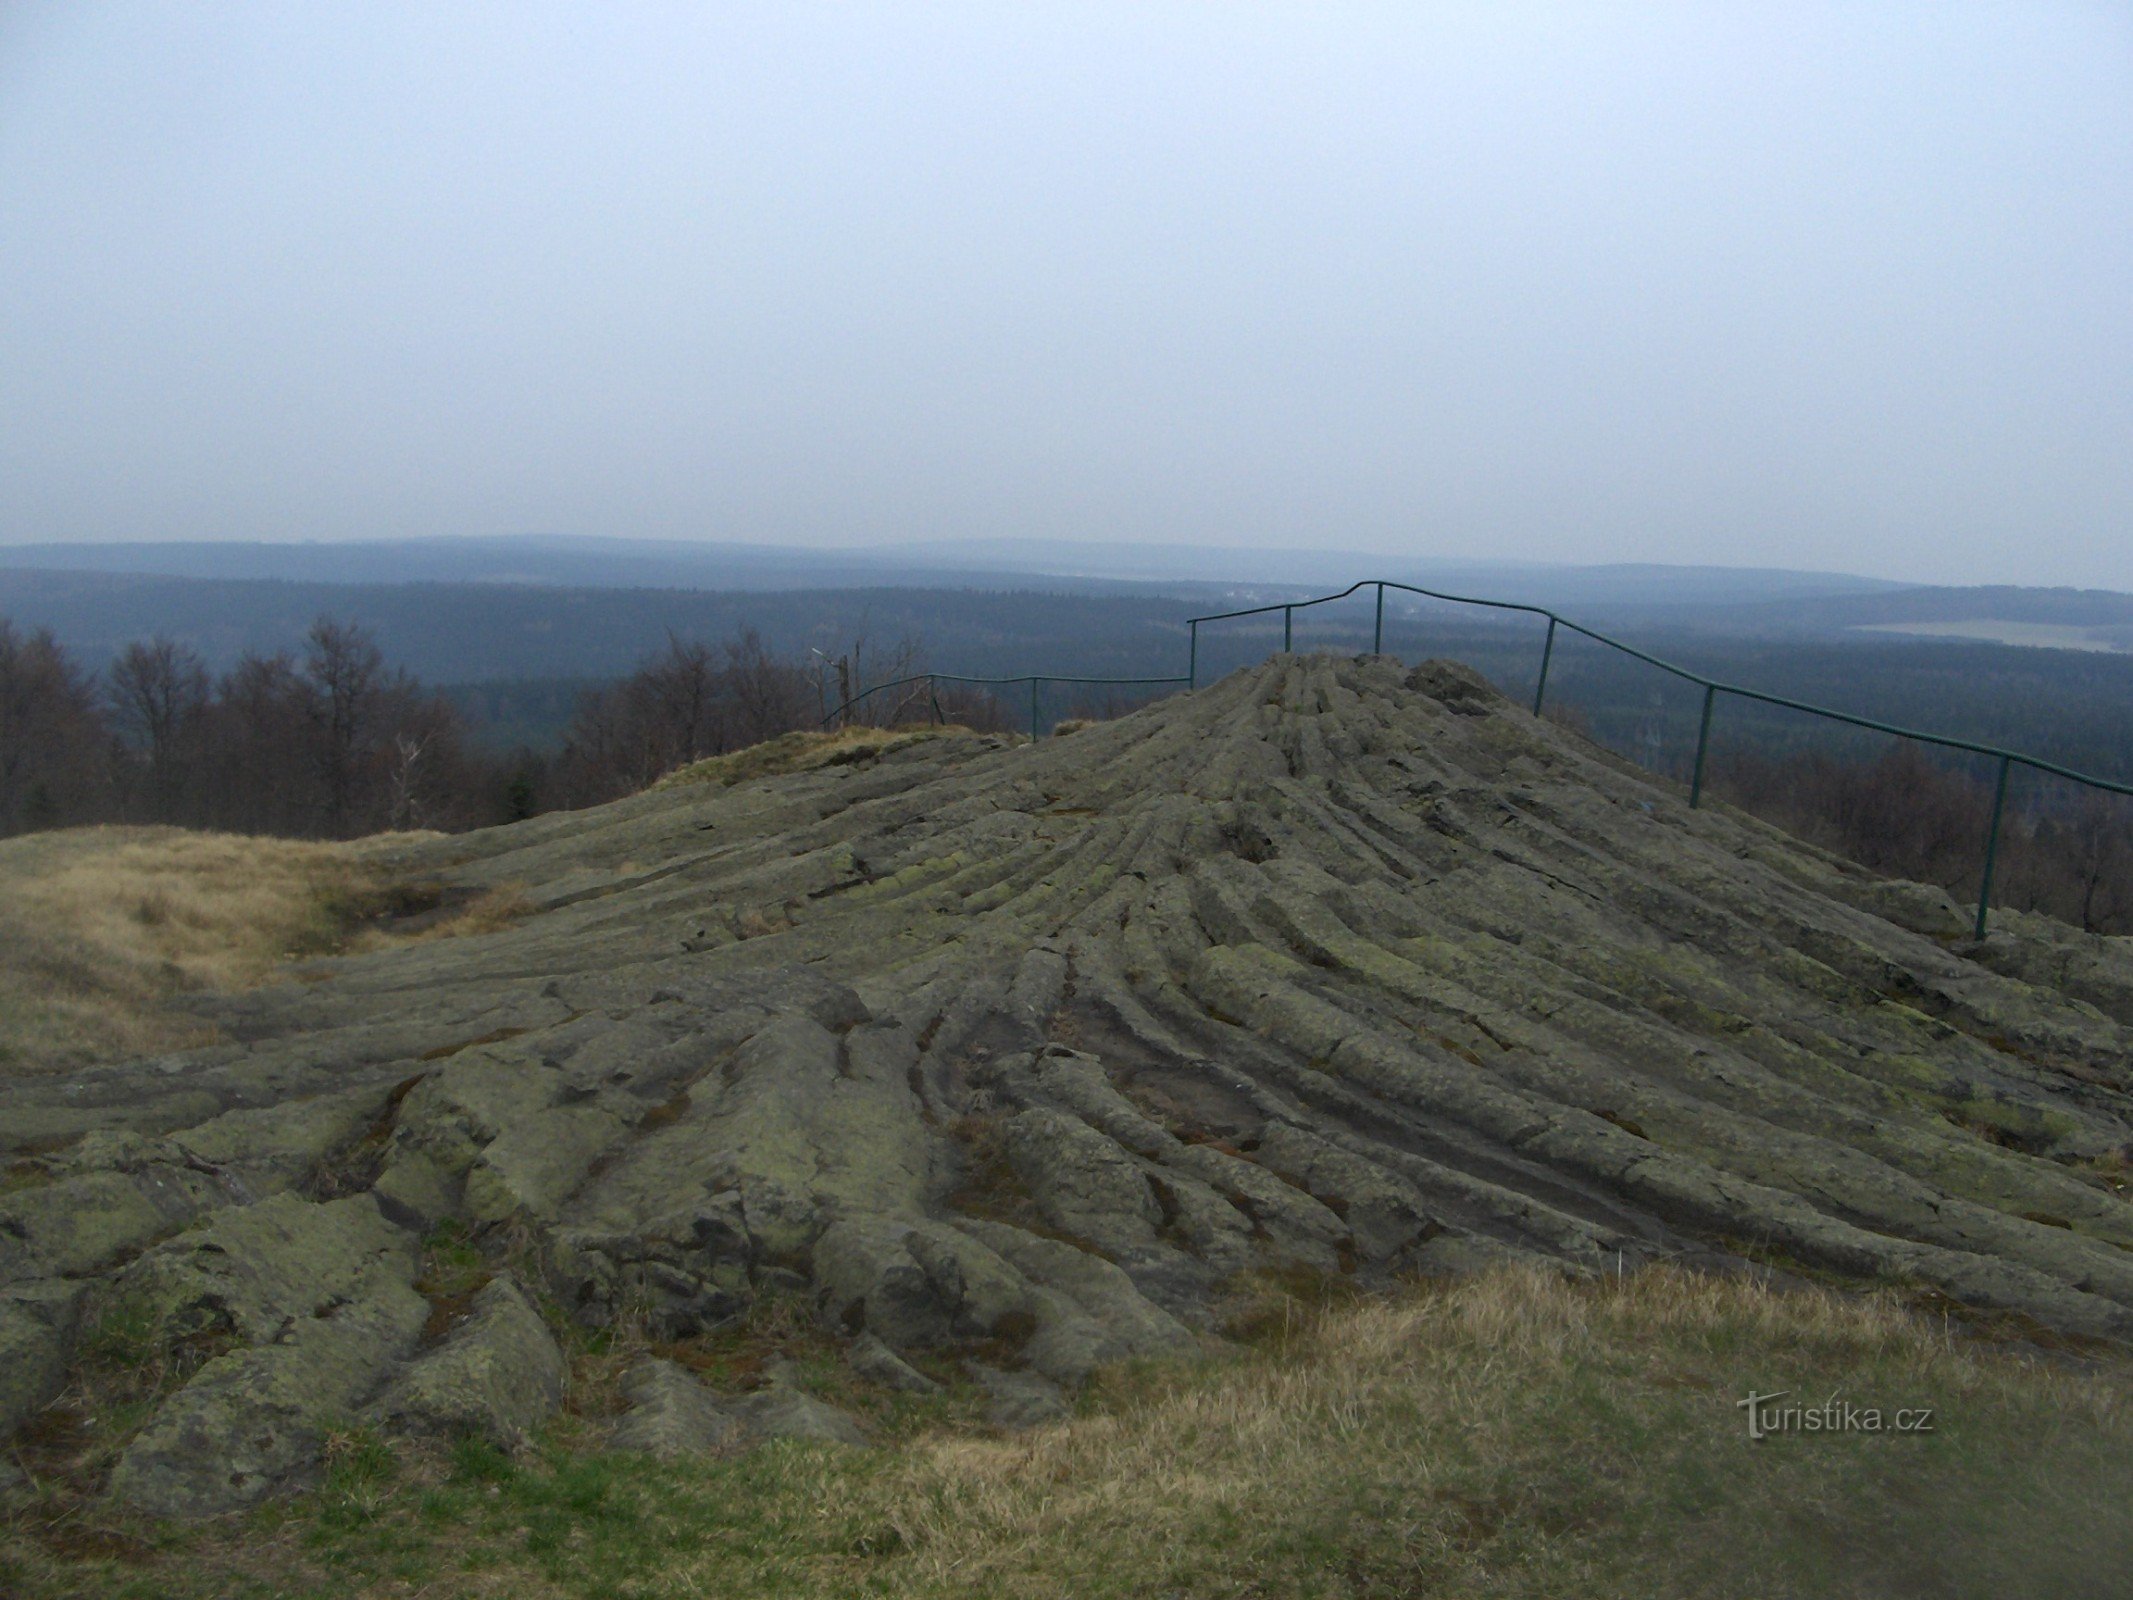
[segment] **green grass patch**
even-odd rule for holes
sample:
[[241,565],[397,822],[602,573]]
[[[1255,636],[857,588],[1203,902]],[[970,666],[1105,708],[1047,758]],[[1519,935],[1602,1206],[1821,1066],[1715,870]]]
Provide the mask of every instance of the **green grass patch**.
[[[2125,1356],[2069,1357],[1967,1336],[1894,1300],[1658,1270],[1590,1283],[1510,1268],[1385,1299],[1295,1295],[1278,1332],[1258,1314],[1249,1346],[1106,1376],[1071,1422],[1003,1438],[950,1411],[917,1421],[869,1452],[780,1444],[731,1458],[672,1464],[600,1451],[597,1426],[569,1417],[516,1457],[472,1441],[441,1448],[338,1435],[322,1488],[303,1500],[159,1544],[160,1532],[111,1524],[123,1557],[78,1539],[67,1553],[18,1517],[0,1556],[0,1585],[29,1596],[93,1594],[354,1596],[392,1591],[659,1600],[669,1596],[1289,1596],[1636,1597],[2088,1596],[2120,1592],[2133,1565],[2133,1427]],[[1776,1390],[1883,1410],[1932,1408],[1925,1431],[1786,1433],[1751,1441],[1739,1400]],[[749,1337],[794,1356],[802,1334],[769,1325]]]

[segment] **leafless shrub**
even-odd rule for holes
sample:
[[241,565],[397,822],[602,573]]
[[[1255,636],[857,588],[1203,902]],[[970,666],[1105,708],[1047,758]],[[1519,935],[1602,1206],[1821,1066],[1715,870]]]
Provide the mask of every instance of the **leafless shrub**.
[[[1740,807],[1886,875],[1939,885],[1961,900],[1976,895],[1992,806],[1992,786],[1934,760],[1906,742],[1874,762],[1847,761],[1819,752],[1779,759],[1741,754],[1716,765],[1713,787]],[[2133,803],[2091,789],[2009,807],[2002,822],[1994,899],[1999,904],[2047,913],[2090,932],[2133,933]]]

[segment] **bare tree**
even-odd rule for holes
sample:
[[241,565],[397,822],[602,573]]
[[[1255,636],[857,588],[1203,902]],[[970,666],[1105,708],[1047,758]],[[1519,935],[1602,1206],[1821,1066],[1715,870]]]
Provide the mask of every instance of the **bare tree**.
[[108,776],[103,757],[107,737],[90,684],[46,629],[23,639],[8,620],[0,617],[0,834],[94,819],[100,810]]
[[374,727],[386,678],[383,657],[368,630],[321,616],[308,633],[304,669],[313,734],[313,749],[322,785],[326,830],[333,835],[344,834],[355,820],[363,754]]
[[719,676],[710,647],[700,642],[686,642],[669,632],[666,649],[637,674],[636,682],[654,715],[659,761],[668,769],[720,752],[725,747],[723,707],[719,703]]
[[725,645],[726,664],[720,685],[731,706],[732,733],[735,745],[753,744],[809,723],[807,698],[808,678],[802,669],[775,661],[755,629],[750,629]]
[[392,739],[392,760],[388,776],[389,791],[388,826],[396,832],[421,826],[421,807],[418,796],[421,763],[430,743],[430,736],[399,732]]
[[889,650],[872,644],[863,622],[847,647],[830,658],[837,680],[836,708],[841,723],[892,727],[926,713],[932,686],[927,682],[899,683],[924,672],[925,652],[922,641],[907,637]]
[[320,811],[318,765],[309,755],[312,726],[305,687],[290,657],[247,655],[220,681],[208,725],[208,761],[215,776],[203,791],[205,813],[215,826],[242,832],[301,833],[314,832]]
[[[861,638],[839,659],[811,650],[805,664],[778,661],[752,629],[716,650],[669,635],[666,645],[627,680],[581,698],[556,773],[564,803],[583,804],[637,791],[678,766],[794,730],[821,726],[828,694],[823,672],[836,669],[847,682],[858,672],[880,671]],[[917,650],[909,646],[887,665],[900,675]],[[925,691],[921,684],[906,695],[911,704],[923,704]]]
[[[1738,753],[1719,768],[1718,782],[1730,799],[1791,831],[1886,874],[1939,885],[1963,901],[1976,891],[1993,797],[1989,785],[1904,746],[1872,762],[1846,762],[1816,750],[1784,759]],[[2122,799],[2086,791],[2059,805],[2009,802],[2001,824],[1994,898],[1999,905],[2042,911],[2097,934],[2133,933],[2133,822]]]
[[159,821],[179,821],[188,801],[194,754],[209,699],[209,679],[204,663],[195,651],[161,634],[129,644],[107,671],[105,696],[121,739],[139,765],[148,815]]
[[2086,791],[2078,801],[2070,825],[2064,830],[2078,902],[2077,921],[2084,931],[2095,932],[2123,926],[2128,912],[2133,910],[2133,842],[2133,829],[2129,829],[2124,802],[2099,792]]

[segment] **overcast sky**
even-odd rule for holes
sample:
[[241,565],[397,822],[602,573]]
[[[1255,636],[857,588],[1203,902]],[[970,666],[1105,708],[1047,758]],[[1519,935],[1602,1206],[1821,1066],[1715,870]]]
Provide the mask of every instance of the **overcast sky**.
[[0,4],[0,540],[295,539],[541,532],[843,544],[992,536],[1342,547],[1458,557],[1788,565],[1929,580],[2133,585],[2133,7],[2125,4],[1600,6],[862,5],[20,4]]

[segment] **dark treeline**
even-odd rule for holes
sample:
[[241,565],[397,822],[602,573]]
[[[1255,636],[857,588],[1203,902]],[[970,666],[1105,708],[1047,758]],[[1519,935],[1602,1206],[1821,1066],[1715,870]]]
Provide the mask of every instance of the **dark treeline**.
[[976,727],[1001,726],[1000,710],[983,697],[914,685],[841,709],[862,687],[921,671],[921,647],[909,640],[884,651],[861,636],[833,655],[816,648],[797,661],[777,658],[752,630],[719,645],[673,636],[632,674],[616,683],[581,690],[560,750],[496,750],[470,738],[460,709],[387,660],[365,628],[324,617],[313,623],[300,654],[247,655],[217,677],[191,647],[162,635],[125,645],[101,674],[86,673],[45,630],[27,634],[0,617],[0,835],[103,822],[153,823],[294,837],[343,838],[399,828],[466,829],[633,794],[677,767],[792,731],[844,720],[880,724],[944,717]]
[[513,761],[473,751],[451,706],[387,662],[361,627],[321,617],[309,631],[301,654],[247,655],[218,678],[188,646],[161,635],[127,645],[100,675],[85,673],[46,632],[25,634],[0,617],[0,834],[95,822],[143,822],[300,837],[347,837],[393,828],[464,828],[508,817]]
[[[26,628],[49,626],[79,662],[101,670],[132,640],[160,630],[187,640],[220,673],[246,654],[300,653],[316,615],[360,615],[390,660],[449,692],[482,744],[559,750],[581,691],[634,672],[660,640],[727,640],[753,628],[780,660],[808,661],[861,633],[943,641],[931,665],[967,673],[1077,672],[1133,676],[1185,671],[1188,615],[1268,598],[1269,591],[1181,595],[893,587],[769,592],[581,589],[470,583],[355,584],[212,581],[125,574],[0,570],[0,608]],[[1914,728],[2015,748],[2108,778],[2133,778],[2133,656],[1952,641],[1731,636],[1651,619],[1620,624],[1568,597],[1564,609],[1663,657],[1711,676]],[[1690,758],[1697,735],[1700,689],[1574,636],[1559,637],[1550,674],[1550,702],[1578,705],[1601,739],[1656,765]],[[1387,603],[1385,648],[1409,662],[1444,655],[1481,669],[1515,699],[1530,701],[1543,638],[1539,621],[1466,608],[1407,604],[1396,596]],[[1748,747],[1872,758],[1872,738],[1722,696],[1713,735]],[[1260,661],[1282,641],[1279,616],[1209,624],[1198,631],[1201,682]],[[1295,648],[1358,651],[1370,646],[1374,598],[1370,593],[1296,613]]]
[[670,635],[665,646],[624,681],[581,694],[561,751],[550,766],[548,788],[554,803],[576,807],[635,793],[674,769],[790,732],[850,723],[883,726],[938,719],[986,729],[1004,726],[1001,708],[984,695],[919,682],[864,696],[862,690],[924,672],[923,649],[914,639],[884,650],[862,635],[833,655],[813,648],[798,660],[778,658],[754,630],[716,645]]
[[809,659],[810,647],[836,656],[856,636],[954,640],[953,659],[934,664],[978,674],[1052,670],[1128,673],[1171,671],[1183,657],[1183,618],[1197,607],[1181,599],[1033,587],[1019,590],[884,587],[777,591],[589,589],[470,583],[337,584],[191,580],[136,574],[41,572],[0,566],[0,609],[26,627],[48,627],[79,659],[100,668],[132,640],[159,631],[190,641],[220,671],[246,653],[299,652],[311,621],[320,614],[361,616],[389,658],[433,685],[560,677],[610,682],[637,669],[665,637],[725,641],[753,628],[781,659]]
[[[997,692],[920,681],[843,706],[859,690],[925,671],[922,648],[910,639],[884,649],[862,636],[837,649],[781,658],[752,630],[716,644],[676,634],[621,681],[579,689],[560,748],[500,751],[469,736],[461,710],[388,661],[364,628],[321,617],[297,654],[247,655],[217,677],[190,647],[161,636],[125,645],[101,674],[87,674],[47,632],[26,633],[0,618],[0,835],[90,822],[155,822],[239,832],[330,838],[403,828],[464,829],[634,794],[673,769],[785,733],[849,720],[884,726],[939,718],[989,730],[1121,714],[1162,691],[1067,685]],[[1730,740],[1713,754],[1712,787],[1745,808],[1882,873],[1943,885],[1960,901],[1975,897],[1992,794],[1982,777],[1902,743],[1880,757],[1753,738]],[[2133,801],[2023,777],[2010,795],[1994,900],[2104,933],[2133,933]],[[1684,778],[1686,753],[1565,705],[1556,714],[1650,767]]]

